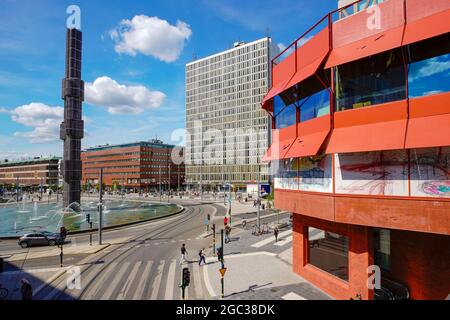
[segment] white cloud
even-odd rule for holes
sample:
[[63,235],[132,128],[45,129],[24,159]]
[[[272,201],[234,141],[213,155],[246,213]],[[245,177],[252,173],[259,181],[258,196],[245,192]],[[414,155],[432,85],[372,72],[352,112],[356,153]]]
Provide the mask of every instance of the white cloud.
[[[299,40],[298,43],[298,47],[300,47],[312,38],[312,36],[308,37],[305,37]],[[282,56],[285,57],[289,56],[294,50],[295,46],[293,43],[292,45],[289,49],[284,52]],[[277,46],[280,51],[279,51],[280,53],[288,47],[283,43],[278,43]]]
[[64,114],[64,108],[57,106],[53,107],[40,103],[32,103],[30,104],[17,107],[10,112],[11,114],[12,120],[27,127],[33,128],[33,131],[23,132],[15,132],[13,136],[20,137],[29,139],[31,143],[42,143],[51,142],[59,140],[59,128],[60,124],[63,120]]
[[157,17],[150,17],[143,15],[138,15],[129,20],[122,20],[119,27],[110,31],[110,37],[116,42],[115,49],[116,53],[125,53],[134,56],[138,53],[155,57],[164,62],[172,62],[178,59],[184,47],[184,42],[191,37],[192,31],[189,25],[181,21],[177,21],[175,25],[170,25],[168,22]]
[[412,82],[418,79],[431,76],[440,73],[450,70],[450,62],[447,60],[441,61],[440,62],[438,57],[434,57],[436,58],[429,59],[412,77],[411,76],[409,81]]
[[159,108],[167,96],[163,93],[158,91],[153,91],[141,85],[131,86],[122,85],[108,77],[104,76],[98,78],[92,83],[86,83],[85,88],[85,94],[86,102],[93,105],[107,107],[108,112],[112,114],[120,114],[127,113],[138,114],[143,112],[147,109]]

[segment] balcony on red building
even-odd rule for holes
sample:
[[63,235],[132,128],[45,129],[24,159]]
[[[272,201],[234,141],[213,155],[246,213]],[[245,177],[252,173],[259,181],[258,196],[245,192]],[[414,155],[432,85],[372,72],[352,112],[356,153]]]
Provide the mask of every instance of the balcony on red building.
[[[450,291],[450,2],[446,0],[387,0],[381,1],[359,0],[327,14],[283,52],[272,61],[272,86],[261,105],[272,117],[272,143],[263,160],[271,162],[271,172],[274,177],[275,207],[293,213],[293,271],[302,276],[338,299],[383,299],[388,298],[445,299]],[[381,288],[367,285],[374,266],[381,278]]]

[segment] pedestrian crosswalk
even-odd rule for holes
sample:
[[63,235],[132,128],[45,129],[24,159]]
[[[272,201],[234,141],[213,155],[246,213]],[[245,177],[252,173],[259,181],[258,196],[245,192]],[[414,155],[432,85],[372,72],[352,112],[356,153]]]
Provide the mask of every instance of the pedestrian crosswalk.
[[[283,232],[279,233],[278,238],[279,242],[278,242],[274,245],[281,246],[282,246],[288,243],[292,242],[292,230],[288,230]],[[269,237],[256,243],[252,245],[251,246],[255,248],[259,248],[272,243],[273,242],[275,242],[275,237],[273,236],[269,236]],[[286,240],[282,238],[287,237]]]
[[[87,286],[82,289],[83,293],[80,299],[87,300],[177,300],[181,299],[181,291],[179,285],[181,281],[181,269],[187,267],[191,270],[191,278],[190,287],[186,291],[188,299],[202,299],[208,297],[204,285],[199,266],[197,261],[191,261],[180,266],[176,259],[155,261],[151,260],[145,261],[132,261],[127,260],[120,262],[114,261],[107,265],[101,264],[96,265],[82,273],[82,286]],[[66,288],[66,292],[70,294],[70,290]]]

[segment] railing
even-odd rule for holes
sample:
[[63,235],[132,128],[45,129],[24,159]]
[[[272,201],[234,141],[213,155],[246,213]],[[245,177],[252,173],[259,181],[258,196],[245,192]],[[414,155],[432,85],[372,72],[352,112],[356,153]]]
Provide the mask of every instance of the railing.
[[[330,50],[333,46],[332,39],[332,30],[333,16],[338,13],[341,18],[345,12],[345,16],[349,15],[346,10],[352,7],[357,9],[357,5],[363,2],[367,2],[367,7],[371,2],[371,0],[357,0],[337,9],[330,12],[325,15],[317,22],[305,32],[301,36],[295,40],[280,53],[272,59],[271,63],[272,71],[274,66],[278,64],[283,60],[279,58],[285,58],[291,54],[286,55],[290,50],[294,50],[293,53],[296,53],[297,49],[302,45],[299,45],[300,41],[305,39],[305,37],[309,34],[318,26],[327,19],[327,24],[329,28],[329,38]],[[377,4],[384,1],[382,0],[372,0]],[[297,56],[296,54],[295,59],[296,64],[295,68],[297,68]]]

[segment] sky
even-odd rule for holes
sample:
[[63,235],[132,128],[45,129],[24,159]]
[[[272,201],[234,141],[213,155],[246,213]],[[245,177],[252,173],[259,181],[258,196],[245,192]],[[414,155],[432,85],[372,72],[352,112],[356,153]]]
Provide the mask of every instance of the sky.
[[247,1],[243,0],[108,0],[71,1],[59,0],[0,0],[0,159],[16,159],[40,156],[62,156],[62,142],[59,138],[59,125],[62,120],[64,103],[61,97],[61,81],[64,76],[66,23],[69,16],[66,11],[70,5],[78,5],[81,11],[81,30],[83,34],[83,63],[82,77],[85,82],[85,101],[83,105],[83,117],[85,121],[85,137],[82,141],[82,149],[108,143],[113,144],[147,140],[158,138],[167,143],[179,144],[181,140],[172,140],[172,132],[185,127],[185,65],[195,57],[200,58],[231,48],[235,41],[250,42],[269,35],[280,49],[286,47],[329,11],[334,10],[338,3],[334,0],[280,0],[276,1],[260,0]]

